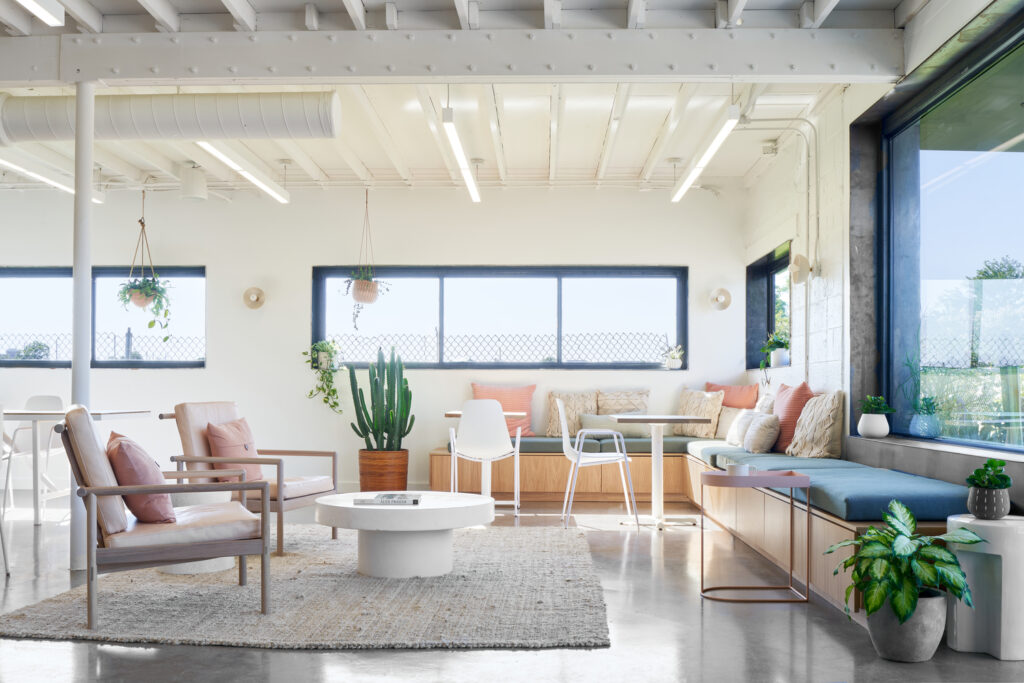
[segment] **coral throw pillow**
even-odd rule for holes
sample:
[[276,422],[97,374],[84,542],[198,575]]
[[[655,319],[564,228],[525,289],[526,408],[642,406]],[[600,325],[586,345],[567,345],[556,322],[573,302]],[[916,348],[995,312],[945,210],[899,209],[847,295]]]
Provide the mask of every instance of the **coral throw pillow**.
[[531,428],[531,402],[536,385],[518,386],[491,386],[472,383],[473,399],[490,399],[497,400],[501,405],[504,412],[525,412],[526,416],[522,418],[506,418],[510,436],[514,437],[518,426],[522,428],[521,436],[535,436]]
[[[119,486],[145,485],[163,485],[167,483],[159,467],[140,445],[128,437],[112,432],[108,441],[106,452],[116,479]],[[138,521],[148,523],[172,523],[176,521],[173,505],[169,494],[133,494],[124,496],[124,502]]]
[[790,444],[793,440],[797,423],[805,405],[814,395],[807,383],[804,382],[794,387],[782,384],[776,396],[773,411],[774,415],[779,416],[780,426],[779,436],[775,444],[774,452],[785,453]]
[[[218,425],[207,423],[207,436],[212,456],[226,458],[252,458],[258,455],[251,430],[245,418],[240,419]],[[251,464],[213,463],[214,469],[244,469],[246,474],[246,481],[255,481],[263,479],[261,468],[258,464]],[[219,481],[236,481],[236,477],[221,477]]]
[[721,385],[706,381],[705,392],[711,392],[724,391],[723,407],[743,409],[754,409],[757,403],[759,394],[759,384],[745,385]]

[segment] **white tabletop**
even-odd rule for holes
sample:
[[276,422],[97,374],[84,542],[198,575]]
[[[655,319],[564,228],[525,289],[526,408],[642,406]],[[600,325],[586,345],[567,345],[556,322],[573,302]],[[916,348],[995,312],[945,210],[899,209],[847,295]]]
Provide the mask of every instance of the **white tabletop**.
[[[3,412],[3,418],[14,421],[58,421],[63,419],[66,411],[58,410],[40,410],[6,409]],[[98,410],[90,411],[91,416],[96,420],[148,416],[151,411],[142,409],[128,409],[122,410],[113,409],[109,410]]]
[[[525,418],[528,414],[523,411],[503,411],[503,416],[506,418]],[[447,418],[462,418],[462,410],[448,410],[443,414]]]
[[[494,517],[494,498],[475,494],[426,491],[383,491],[334,494],[316,499],[316,522],[330,526],[369,531],[428,531],[459,528],[491,523]],[[405,506],[393,505],[355,505],[354,500],[372,498],[379,493],[399,493],[418,494],[422,497],[418,505]]]
[[710,418],[696,416],[676,415],[662,415],[631,413],[626,414],[616,414],[612,416],[618,423],[661,424],[711,424]]

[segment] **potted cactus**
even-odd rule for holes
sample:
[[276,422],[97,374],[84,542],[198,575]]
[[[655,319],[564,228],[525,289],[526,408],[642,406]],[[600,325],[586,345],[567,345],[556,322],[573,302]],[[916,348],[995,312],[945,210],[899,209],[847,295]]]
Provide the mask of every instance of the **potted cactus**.
[[1012,479],[1004,470],[1006,462],[1002,460],[988,459],[984,466],[975,470],[965,481],[970,485],[967,504],[968,511],[979,519],[999,519],[1006,516],[1010,510],[1009,489],[1012,485]]
[[378,360],[368,366],[370,400],[368,404],[363,390],[358,385],[354,368],[349,367],[350,382],[357,422],[351,424],[353,431],[365,441],[366,448],[359,450],[360,491],[396,491],[407,490],[408,450],[402,448],[402,439],[410,433],[415,419],[411,412],[411,390],[403,374],[404,368],[401,360],[392,347],[390,357],[386,360],[382,350],[378,349]]

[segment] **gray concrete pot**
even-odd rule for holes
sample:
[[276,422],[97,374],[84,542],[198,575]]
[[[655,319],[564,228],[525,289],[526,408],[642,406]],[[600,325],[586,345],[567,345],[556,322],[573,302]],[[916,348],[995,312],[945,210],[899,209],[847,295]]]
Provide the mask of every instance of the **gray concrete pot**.
[[923,590],[920,595],[915,612],[905,623],[901,624],[889,604],[885,604],[876,612],[867,618],[870,638],[879,656],[889,660],[905,662],[919,662],[931,660],[943,636],[946,620],[946,597],[943,593],[932,590]]
[[1009,489],[992,489],[976,487],[970,487],[967,503],[968,511],[979,519],[995,520],[1005,517],[1010,511],[1010,504]]

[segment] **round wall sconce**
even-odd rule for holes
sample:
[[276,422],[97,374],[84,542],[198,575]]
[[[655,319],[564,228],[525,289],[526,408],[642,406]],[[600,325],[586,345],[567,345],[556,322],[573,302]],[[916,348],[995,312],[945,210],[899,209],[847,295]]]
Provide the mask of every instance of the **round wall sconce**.
[[720,311],[727,309],[731,304],[732,297],[729,291],[723,287],[713,290],[710,296],[710,304],[713,309]]
[[800,254],[795,254],[791,257],[791,261],[788,269],[791,279],[794,284],[802,284],[806,282],[810,276],[814,273],[814,269],[807,258],[807,257]]
[[243,301],[246,306],[251,309],[259,309],[265,302],[265,294],[263,290],[257,287],[249,287],[243,294]]

